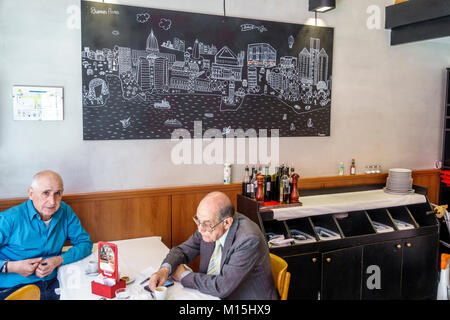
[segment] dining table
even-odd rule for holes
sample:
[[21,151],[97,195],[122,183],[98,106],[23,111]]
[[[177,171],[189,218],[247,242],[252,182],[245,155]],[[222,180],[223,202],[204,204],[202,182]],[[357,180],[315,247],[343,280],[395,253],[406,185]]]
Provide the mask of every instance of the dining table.
[[[129,299],[138,300],[154,300],[155,296],[143,288],[149,284],[148,277],[158,270],[170,249],[161,241],[161,237],[157,236],[151,237],[137,238],[114,241],[109,241],[117,246],[119,277],[128,277],[127,288],[130,294]],[[98,255],[97,246],[95,243],[92,252],[92,253],[86,257],[76,262],[59,267],[57,276],[60,284],[59,292],[60,296],[60,300],[102,300],[106,298],[92,293],[91,288],[91,282],[96,278],[97,274],[88,272],[88,266],[90,261],[94,261],[98,262]],[[195,289],[185,287],[179,282],[173,280],[173,285],[167,288],[166,300],[219,300],[219,298],[201,292]]]

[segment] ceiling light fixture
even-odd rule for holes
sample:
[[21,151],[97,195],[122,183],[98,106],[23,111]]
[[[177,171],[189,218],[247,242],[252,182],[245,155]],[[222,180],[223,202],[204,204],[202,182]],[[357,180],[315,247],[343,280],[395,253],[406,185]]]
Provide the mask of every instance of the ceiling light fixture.
[[335,0],[309,0],[309,11],[319,12],[321,13],[329,11],[333,9],[335,9],[336,5]]

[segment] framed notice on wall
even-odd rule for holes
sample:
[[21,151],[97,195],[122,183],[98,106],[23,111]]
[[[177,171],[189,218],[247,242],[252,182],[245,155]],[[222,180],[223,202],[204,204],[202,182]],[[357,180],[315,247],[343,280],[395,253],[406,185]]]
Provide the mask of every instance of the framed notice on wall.
[[53,87],[31,86],[17,86],[13,86],[13,120],[42,120],[46,121],[53,120],[63,120],[63,87]]

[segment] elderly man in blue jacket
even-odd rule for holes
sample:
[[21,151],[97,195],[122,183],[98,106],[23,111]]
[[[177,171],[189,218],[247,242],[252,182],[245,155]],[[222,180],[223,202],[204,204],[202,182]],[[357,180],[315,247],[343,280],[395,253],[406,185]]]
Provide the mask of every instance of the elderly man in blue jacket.
[[[54,290],[60,287],[57,278],[57,267],[74,262],[85,257],[90,254],[93,246],[89,236],[83,228],[79,219],[70,207],[62,201],[63,187],[62,178],[56,173],[52,171],[43,171],[36,174],[28,191],[29,198],[26,202],[0,213],[0,299],[3,299],[16,290],[27,284],[36,284],[41,290],[41,299],[50,300],[59,299],[59,295]],[[70,240],[72,247],[65,253],[61,252],[66,240]]]

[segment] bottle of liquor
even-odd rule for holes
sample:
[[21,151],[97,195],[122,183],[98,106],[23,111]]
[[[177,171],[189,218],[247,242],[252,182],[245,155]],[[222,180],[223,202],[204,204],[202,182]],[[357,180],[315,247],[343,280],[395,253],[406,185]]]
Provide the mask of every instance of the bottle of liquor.
[[350,169],[350,175],[354,175],[356,174],[355,159],[352,159],[352,161]]
[[280,199],[282,204],[287,204],[289,203],[290,195],[290,184],[288,174],[288,168],[286,167],[284,167],[283,172],[283,174],[280,181]]
[[249,197],[250,191],[250,179],[249,168],[247,164],[245,168],[244,178],[242,186],[242,194],[245,196]]
[[267,166],[265,167],[264,184],[264,201],[267,202],[271,201],[271,180],[272,178],[270,174],[269,173],[269,167]]
[[290,203],[297,203],[299,202],[298,183],[299,175],[295,173],[294,172],[291,176],[293,186],[292,188],[290,200]]
[[283,204],[283,191],[282,176],[278,175],[277,180],[279,181],[277,182],[278,188],[278,202],[281,204]]
[[290,174],[287,176],[289,176],[290,188],[290,193],[292,194],[293,189],[293,185],[292,176],[295,172],[295,167],[294,169],[293,165],[291,165],[290,170]]
[[277,178],[279,167],[275,167],[275,170],[273,176],[272,174],[271,183],[271,188],[272,190],[271,195],[271,199],[275,201],[278,201],[279,197],[278,192],[279,194],[279,187],[277,184]]
[[284,164],[282,164],[282,166],[278,168],[278,170],[276,178],[277,194],[277,198],[276,198],[278,202],[282,203],[282,199],[283,197],[281,179],[282,175],[282,171],[284,167]]
[[250,183],[250,198],[255,199],[256,195],[257,180],[256,177],[256,170],[253,166],[252,168],[252,173]]

